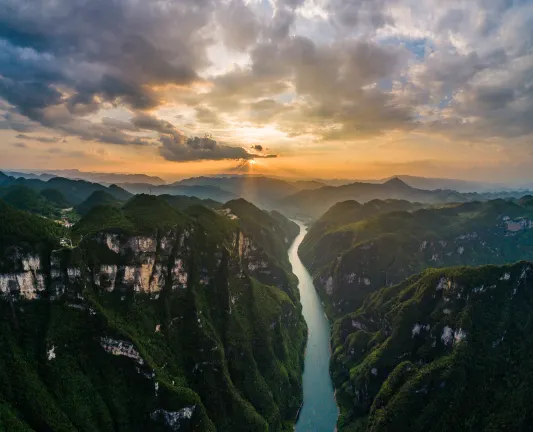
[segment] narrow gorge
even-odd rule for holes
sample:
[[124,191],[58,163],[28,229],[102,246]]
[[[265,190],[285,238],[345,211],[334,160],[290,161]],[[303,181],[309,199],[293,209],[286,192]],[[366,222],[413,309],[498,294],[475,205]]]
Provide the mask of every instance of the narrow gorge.
[[308,327],[309,333],[305,357],[305,362],[303,378],[303,390],[304,396],[303,405],[300,411],[296,427],[296,432],[316,431],[331,432],[335,430],[338,414],[334,390],[329,371],[330,351],[330,324],[325,314],[322,303],[314,287],[312,279],[298,256],[298,249],[308,230],[300,222],[300,233],[289,250],[289,259],[291,263],[293,272],[298,278],[302,311]]
[[291,273],[286,251],[298,232],[298,226],[278,214],[265,212],[241,199],[227,203],[221,213],[197,205],[179,213],[158,197],[143,195],[131,199],[123,208],[100,206],[89,212],[72,230],[73,247],[60,247],[60,230],[53,222],[14,209],[0,202],[0,344],[0,430],[69,432],[94,430],[103,431],[292,431],[302,396],[301,378],[307,329],[301,313],[295,278]]

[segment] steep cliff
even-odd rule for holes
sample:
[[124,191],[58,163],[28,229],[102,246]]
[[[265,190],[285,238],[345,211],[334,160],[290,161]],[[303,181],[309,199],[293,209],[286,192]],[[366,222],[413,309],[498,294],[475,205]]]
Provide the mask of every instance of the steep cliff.
[[[313,226],[299,249],[300,257],[314,277],[315,284],[326,304],[330,315],[338,317],[356,310],[369,294],[384,286],[393,285],[427,268],[463,265],[502,264],[523,259],[533,259],[533,213],[532,208],[513,201],[494,200],[411,211],[394,211],[363,218],[361,210],[344,211],[348,215],[343,218],[336,212],[329,212]],[[380,208],[391,208],[381,204]]]
[[[234,219],[201,206],[178,212],[161,199],[151,196],[136,196],[122,208],[100,206],[93,209],[69,232],[58,228],[51,223],[0,204],[0,221],[14,221],[0,228],[0,304],[2,320],[0,334],[3,349],[0,355],[0,430],[93,431],[167,430],[222,431],[273,431],[290,430],[301,399],[301,376],[306,330],[286,254],[263,246],[262,240],[246,229],[250,211],[235,209]],[[38,221],[35,233],[23,231]],[[275,231],[285,232],[280,224]],[[285,236],[274,240],[285,242]]]
[[406,432],[461,431],[517,431],[530,429],[533,413],[531,403],[533,343],[531,313],[533,306],[533,271],[531,263],[520,262],[512,265],[471,268],[464,267],[428,270],[392,287],[385,288],[371,295],[360,310],[341,319],[334,325],[332,338],[333,350],[331,369],[337,392],[337,398],[341,411],[339,431]]

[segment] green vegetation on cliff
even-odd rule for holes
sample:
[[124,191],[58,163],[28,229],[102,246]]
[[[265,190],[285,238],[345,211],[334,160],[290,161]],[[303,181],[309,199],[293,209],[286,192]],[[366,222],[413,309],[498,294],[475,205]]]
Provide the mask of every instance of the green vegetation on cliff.
[[[2,222],[0,234],[9,239],[11,248],[0,252],[0,264],[13,270],[0,274],[0,339],[4,348],[0,356],[0,430],[107,431],[291,431],[301,399],[301,377],[306,331],[299,302],[290,297],[296,287],[285,250],[278,250],[270,244],[285,244],[285,235],[298,232],[289,220],[280,221],[254,207],[241,206],[237,220],[202,206],[189,207],[182,213],[160,198],[146,195],[134,197],[123,206],[96,206],[72,229],[80,244],[73,248],[58,249],[57,240],[63,233],[54,231],[50,222],[13,209],[0,203]],[[53,250],[27,247],[20,253],[13,251],[29,237],[57,243]],[[29,222],[42,221],[32,234],[14,223],[23,214]],[[247,227],[247,221],[265,215],[270,224]]]
[[[49,248],[59,245],[58,239],[65,230],[54,222],[38,216],[17,209],[0,200],[0,257],[5,255],[11,253],[8,248],[16,246],[26,249],[38,249],[44,245]],[[3,261],[4,260],[0,260],[0,265]]]
[[0,189],[0,199],[12,206],[18,209],[51,218],[59,218],[61,215],[61,208],[64,208],[64,198],[61,198],[60,193],[52,193],[50,189],[44,190],[40,193],[25,186],[19,185],[15,185],[4,189]]
[[121,201],[118,200],[110,194],[104,191],[95,191],[85,200],[76,206],[75,205],[75,210],[82,216],[86,215],[89,211],[95,207],[104,205],[118,207],[121,205]]
[[341,411],[338,428],[342,432],[365,432],[510,431],[529,430],[533,416],[531,402],[533,345],[531,312],[533,307],[533,269],[530,263],[520,262],[513,265],[472,268],[464,267],[427,270],[395,286],[384,288],[370,296],[359,310],[337,321],[333,329],[331,371],[337,391],[337,398]]
[[[5,188],[12,186],[23,186],[39,193],[45,191],[52,189],[60,193],[66,202],[76,205],[88,198],[94,191],[104,191],[110,194],[119,200],[124,201],[132,197],[132,194],[121,188],[115,185],[107,187],[97,183],[93,183],[82,180],[76,180],[59,177],[55,177],[45,181],[38,179],[26,179],[21,177],[17,178],[0,173],[0,187]],[[45,195],[50,192],[45,192]]]
[[[427,268],[465,265],[502,264],[523,259],[533,259],[533,208],[518,201],[493,200],[485,202],[474,202],[410,211],[393,211],[362,217],[357,205],[352,204],[354,211],[342,211],[347,204],[335,206],[314,225],[299,249],[300,257],[310,271],[331,315],[338,316],[356,310],[368,295],[381,287],[395,284]],[[394,206],[396,201],[388,204]]]
[[311,270],[315,271],[323,265],[328,263],[339,254],[350,247],[352,238],[337,232],[340,227],[382,214],[395,211],[410,211],[418,209],[423,205],[402,200],[373,200],[363,204],[353,200],[338,203],[329,209],[325,214],[312,224],[299,249],[299,254]]

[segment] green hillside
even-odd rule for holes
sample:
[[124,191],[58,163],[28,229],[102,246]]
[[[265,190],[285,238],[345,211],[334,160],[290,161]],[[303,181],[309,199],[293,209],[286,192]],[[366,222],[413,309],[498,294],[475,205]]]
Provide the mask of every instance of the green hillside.
[[[50,250],[59,245],[59,239],[66,230],[54,222],[32,214],[17,209],[0,200],[0,257],[8,256],[13,253],[15,247],[22,251],[35,251]],[[4,259],[0,259],[0,271],[10,272],[12,267],[8,261]]]
[[219,209],[222,205],[221,203],[212,199],[201,199],[194,196],[176,195],[169,195],[165,194],[158,196],[168,202],[171,206],[177,210],[183,211],[193,206],[202,205],[209,208],[214,209]]
[[60,191],[52,188],[48,188],[50,189],[45,189],[41,191],[41,195],[50,202],[59,208],[66,208],[71,207],[71,204],[64,196]]
[[[299,253],[302,260],[311,272],[331,315],[337,316],[354,311],[360,306],[368,294],[384,286],[395,284],[427,268],[463,265],[502,264],[523,259],[533,259],[533,208],[517,201],[493,200],[486,202],[475,202],[411,211],[395,211],[361,219],[357,210],[351,221],[342,220],[338,223],[326,224],[331,217],[329,212],[313,226],[300,248]],[[325,228],[319,228],[325,223]]]
[[[71,205],[75,205],[79,204],[88,198],[94,191],[103,191],[110,194],[117,200],[124,201],[132,197],[132,194],[114,184],[108,187],[99,184],[81,180],[76,180],[59,177],[54,177],[46,181],[38,179],[26,179],[21,177],[17,178],[5,175],[0,175],[0,188],[7,188],[11,186],[23,186],[39,193],[44,191],[45,196],[50,194],[49,190],[52,189],[60,193],[65,201]],[[49,198],[53,202],[55,198],[51,199]]]
[[[351,245],[351,237],[341,234],[337,234],[339,228],[345,225],[352,224],[368,218],[389,212],[398,211],[410,211],[422,208],[422,204],[401,200],[373,200],[363,204],[357,202],[352,200],[338,203],[331,207],[325,214],[312,224],[301,245],[299,252],[301,256],[305,256],[309,262],[308,256],[313,256],[313,260],[310,264],[312,270],[314,270],[329,262],[340,253]],[[321,250],[319,255],[316,251]]]
[[6,188],[0,189],[0,199],[12,206],[18,209],[23,210],[51,218],[59,218],[61,214],[61,207],[54,201],[47,198],[47,195],[50,196],[48,191],[43,191],[44,193],[40,193],[25,186],[19,185],[15,185]]
[[533,413],[531,402],[533,345],[531,312],[533,305],[533,274],[531,263],[520,262],[512,265],[471,268],[463,267],[428,270],[392,287],[384,288],[371,296],[359,310],[340,319],[334,326],[332,339],[333,351],[331,368],[340,408],[339,431],[362,432],[518,431],[529,430]]
[[95,191],[85,200],[76,206],[75,205],[75,210],[81,215],[86,215],[92,209],[97,206],[103,205],[116,206],[120,206],[121,202],[114,197],[110,194],[104,191]]
[[[272,244],[284,243],[286,231],[297,232],[287,219],[283,224],[257,208],[242,206],[237,220],[202,206],[189,207],[186,213],[175,210],[165,200],[141,194],[122,206],[96,206],[72,228],[79,245],[59,250],[58,239],[64,234],[48,221],[0,204],[0,238],[4,244],[0,256],[0,304],[1,314],[0,339],[4,348],[0,356],[0,430],[71,431],[290,431],[302,399],[301,378],[306,331],[299,302],[289,296],[296,290],[285,250],[261,247],[263,239],[273,235]],[[243,222],[262,213],[272,225],[258,226],[254,232]],[[286,272],[283,280],[276,278],[280,271]],[[33,238],[48,247],[38,247]],[[269,280],[281,282],[275,285],[264,282]],[[33,231],[25,231],[33,223]]]

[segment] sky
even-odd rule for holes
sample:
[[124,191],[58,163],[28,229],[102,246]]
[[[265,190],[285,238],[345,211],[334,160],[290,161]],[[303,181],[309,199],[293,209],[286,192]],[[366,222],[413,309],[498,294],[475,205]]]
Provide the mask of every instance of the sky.
[[533,0],[73,0],[0,0],[0,167],[4,169],[54,169],[75,168],[86,171],[149,173],[170,179],[213,173],[252,173],[297,178],[378,178],[401,174],[506,182],[533,181]]

